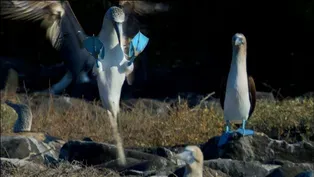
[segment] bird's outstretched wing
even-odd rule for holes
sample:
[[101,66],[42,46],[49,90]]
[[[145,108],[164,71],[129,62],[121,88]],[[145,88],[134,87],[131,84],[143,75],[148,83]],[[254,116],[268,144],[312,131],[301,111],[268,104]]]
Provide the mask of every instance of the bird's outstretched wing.
[[[138,17],[153,14],[169,11],[170,7],[168,4],[164,3],[157,3],[144,1],[124,0],[119,0],[119,5],[124,11],[126,19],[123,25],[124,43],[124,50],[127,56],[128,54],[129,49],[129,45],[130,43],[132,38],[137,35],[140,30],[144,31],[141,27],[143,24],[140,23]],[[129,74],[126,78],[129,85],[133,85],[132,84],[134,80],[134,76],[135,72],[133,70],[133,72]]]
[[62,23],[61,23],[66,15],[71,25],[76,25],[80,28],[76,30],[83,31],[72,10],[68,1],[61,2],[56,0],[52,1],[36,1],[10,0],[1,1],[1,10],[0,14],[5,18],[14,20],[35,21],[41,21],[41,26],[46,29],[46,36],[50,41],[53,47],[59,49],[62,42],[62,35],[63,37],[62,28]]
[[[125,21],[123,25],[123,30],[125,41],[128,41],[130,39],[131,39],[140,31],[141,27],[145,25],[146,24],[141,24],[138,18],[138,17],[155,14],[163,12],[166,12],[170,10],[170,6],[168,4],[164,3],[157,3],[144,1],[124,0],[119,0],[119,5],[123,10],[125,14]],[[126,49],[129,45],[125,42]],[[127,51],[129,50],[124,50]]]

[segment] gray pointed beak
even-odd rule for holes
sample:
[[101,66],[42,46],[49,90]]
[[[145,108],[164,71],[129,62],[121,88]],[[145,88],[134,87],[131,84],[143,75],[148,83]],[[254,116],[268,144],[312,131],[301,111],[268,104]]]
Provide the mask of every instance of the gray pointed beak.
[[189,151],[186,150],[182,152],[176,155],[176,159],[177,158],[184,161],[188,164],[192,164],[195,160],[193,156],[193,153],[190,151]]
[[116,23],[118,22],[114,23],[114,27],[116,31],[120,46],[123,47],[122,40],[122,33],[123,35],[122,27],[122,23]]
[[236,38],[235,43],[236,46],[238,46],[242,44],[243,44],[243,40],[240,38]]

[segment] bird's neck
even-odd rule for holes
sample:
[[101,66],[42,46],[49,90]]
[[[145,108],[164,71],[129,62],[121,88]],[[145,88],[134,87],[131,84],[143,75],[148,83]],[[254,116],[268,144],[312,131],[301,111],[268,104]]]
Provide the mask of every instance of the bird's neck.
[[198,164],[194,164],[186,166],[185,170],[185,174],[184,177],[203,177],[203,169],[202,165]]
[[104,47],[111,50],[112,49],[115,47],[119,46],[119,42],[117,34],[111,22],[108,22],[104,24],[99,34],[99,37],[102,42],[103,40],[104,46]]
[[247,58],[246,47],[244,46],[242,47],[234,47],[232,55],[231,70],[231,72],[235,72],[244,71],[242,72],[246,73],[246,56]]

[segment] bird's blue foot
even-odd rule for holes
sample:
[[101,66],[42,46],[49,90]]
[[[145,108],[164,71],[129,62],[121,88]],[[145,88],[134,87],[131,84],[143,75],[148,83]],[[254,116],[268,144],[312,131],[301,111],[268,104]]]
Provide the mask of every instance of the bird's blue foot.
[[218,147],[221,147],[222,146],[228,142],[229,138],[233,132],[229,130],[230,122],[228,121],[226,121],[226,129],[225,133],[223,133],[220,137],[218,144]]
[[244,136],[249,136],[254,134],[254,131],[249,129],[246,129],[240,128],[235,131],[243,135]]
[[228,132],[226,132],[221,135],[218,143],[218,147],[221,147],[226,144],[231,136],[231,134],[234,132],[230,131]]
[[245,129],[245,126],[246,122],[244,119],[242,122],[242,128],[237,129],[236,132],[240,133],[241,134],[243,135],[241,136],[249,136],[254,134],[254,131],[249,129]]

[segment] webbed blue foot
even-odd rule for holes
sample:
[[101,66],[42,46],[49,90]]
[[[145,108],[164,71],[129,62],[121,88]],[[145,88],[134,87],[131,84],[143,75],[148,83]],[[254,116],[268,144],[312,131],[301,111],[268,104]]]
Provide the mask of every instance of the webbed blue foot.
[[218,147],[221,147],[226,144],[231,136],[232,132],[233,133],[231,130],[230,132],[226,132],[221,135],[218,143]]
[[243,126],[235,131],[239,133],[243,135],[241,136],[249,136],[254,134],[254,131],[249,129],[245,129],[245,125],[246,121],[244,120],[243,119],[242,125]]
[[240,128],[235,131],[243,135],[244,136],[249,136],[254,134],[254,131],[249,129],[246,129]]
[[130,66],[137,56],[144,50],[148,43],[149,39],[143,34],[139,31],[134,37],[131,41],[129,45],[129,52],[128,56],[130,57],[129,60],[128,66]]
[[230,131],[229,126],[230,128],[230,122],[228,121],[226,121],[226,131],[221,135],[218,143],[218,147],[220,147],[227,143],[229,139],[229,138],[233,132],[234,131]]

